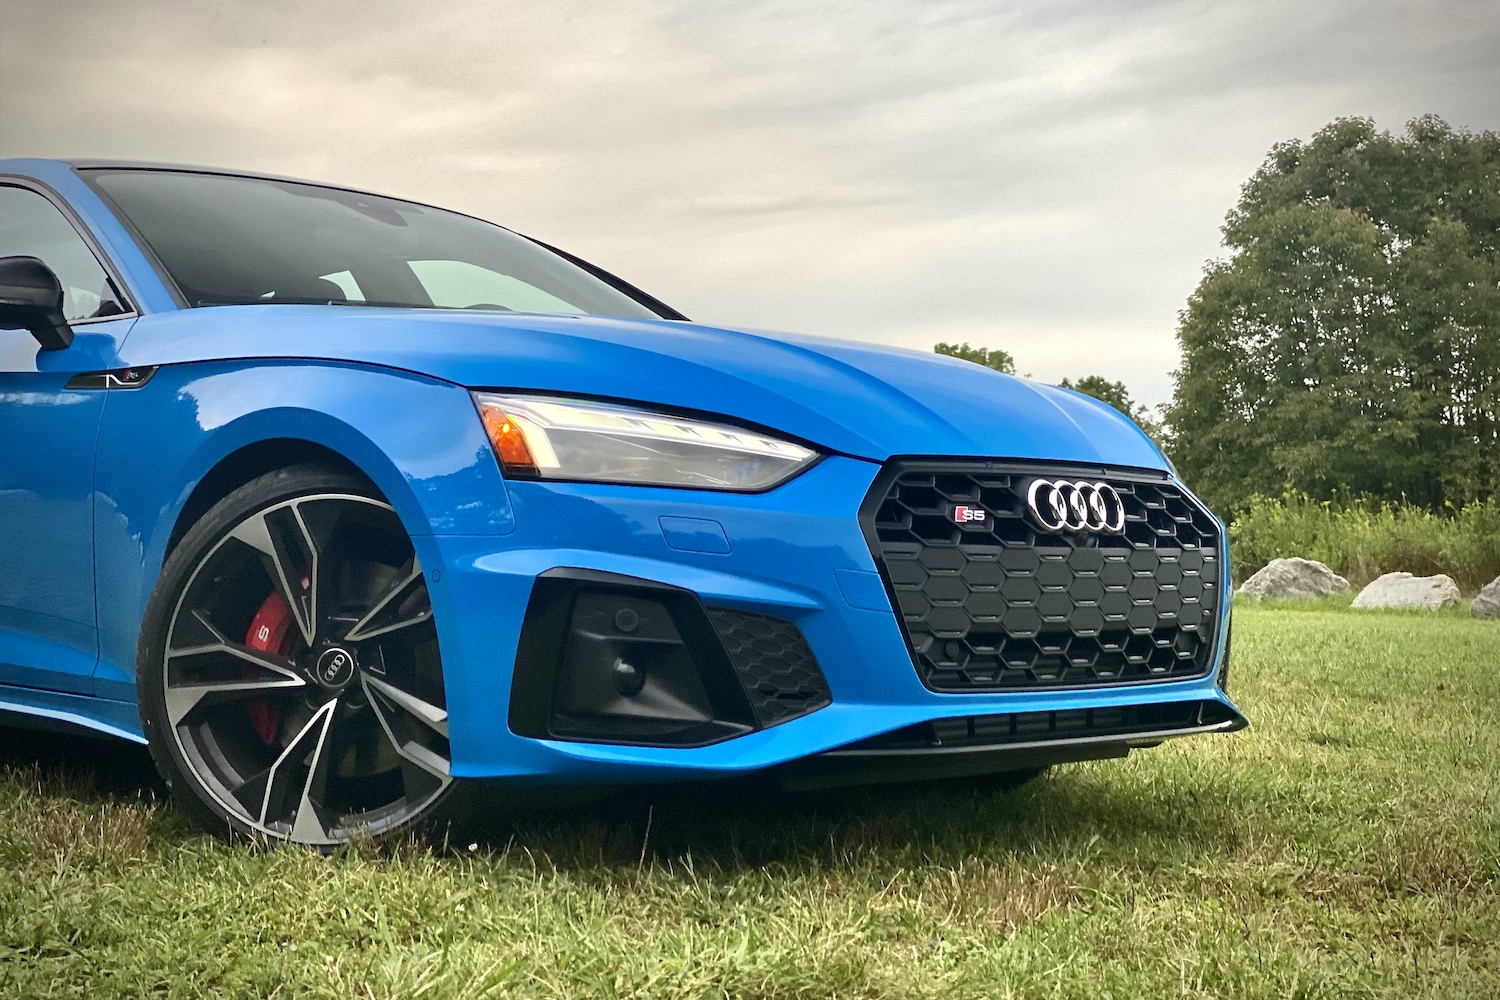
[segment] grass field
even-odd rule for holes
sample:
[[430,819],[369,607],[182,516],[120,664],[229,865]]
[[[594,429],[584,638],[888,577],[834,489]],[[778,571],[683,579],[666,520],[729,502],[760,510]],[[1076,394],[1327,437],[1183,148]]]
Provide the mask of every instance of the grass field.
[[559,997],[1305,997],[1496,998],[1500,989],[1500,625],[1461,616],[1363,613],[1327,608],[1237,608],[1232,693],[1254,721],[1246,733],[1181,741],[1118,761],[1068,766],[1010,795],[981,794],[971,786],[870,790],[800,799],[681,792],[526,822],[471,848],[362,850],[324,860],[300,850],[248,851],[202,836],[159,799],[142,752],[0,729],[0,996]]

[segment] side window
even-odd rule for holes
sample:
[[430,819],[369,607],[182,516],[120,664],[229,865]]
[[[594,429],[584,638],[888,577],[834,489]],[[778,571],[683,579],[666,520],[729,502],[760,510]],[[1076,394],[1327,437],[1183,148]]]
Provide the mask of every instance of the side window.
[[435,305],[460,308],[494,308],[522,312],[579,314],[585,310],[519,279],[468,262],[451,260],[415,260],[408,264]]
[[117,315],[126,311],[102,267],[86,243],[60,211],[41,195],[23,188],[0,186],[0,256],[29,256],[38,258],[56,273],[64,290],[63,312],[69,321]]

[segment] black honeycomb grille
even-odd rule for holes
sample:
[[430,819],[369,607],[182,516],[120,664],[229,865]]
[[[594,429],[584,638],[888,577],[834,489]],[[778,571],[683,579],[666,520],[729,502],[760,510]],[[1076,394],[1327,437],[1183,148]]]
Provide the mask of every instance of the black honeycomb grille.
[[[877,481],[863,515],[865,531],[903,622],[919,674],[929,689],[952,692],[1050,688],[1183,679],[1205,675],[1212,666],[1221,573],[1219,533],[1215,520],[1177,487],[1159,477],[1098,469],[1005,466],[995,463],[907,463],[894,463]],[[1124,534],[1051,533],[1039,528],[1026,508],[1026,489],[1036,478],[1109,482],[1120,494],[1127,514]],[[988,514],[983,521],[955,524],[956,506],[982,507]]]
[[764,726],[771,726],[814,711],[831,703],[831,692],[813,654],[800,630],[791,621],[711,606],[706,612],[720,638],[760,723]]

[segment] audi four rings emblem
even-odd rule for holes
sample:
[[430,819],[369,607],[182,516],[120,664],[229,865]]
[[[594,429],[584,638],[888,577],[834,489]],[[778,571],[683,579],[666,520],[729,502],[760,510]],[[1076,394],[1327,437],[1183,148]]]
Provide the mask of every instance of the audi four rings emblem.
[[1039,481],[1032,481],[1027,493],[1027,504],[1032,515],[1044,530],[1055,533],[1092,531],[1118,536],[1124,532],[1126,517],[1123,500],[1113,486],[1102,482]]

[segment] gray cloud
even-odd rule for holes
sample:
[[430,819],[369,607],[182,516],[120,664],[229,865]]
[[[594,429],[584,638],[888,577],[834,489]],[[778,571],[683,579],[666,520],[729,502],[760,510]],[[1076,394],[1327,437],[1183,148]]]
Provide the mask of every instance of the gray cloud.
[[1175,316],[1218,246],[1218,227],[1244,181],[1276,141],[1309,133],[1340,114],[1373,115],[1384,128],[1432,111],[1463,127],[1500,128],[1500,10],[1490,0],[1421,4],[1356,2],[1160,3],[845,2],[633,3],[316,3],[270,0],[254,3],[0,0],[0,155],[94,155],[218,164],[333,180],[447,205],[497,220],[592,257],[702,320],[841,335],[917,347],[954,339],[1005,347],[1040,378],[1103,372],[1153,403],[1168,395]]

